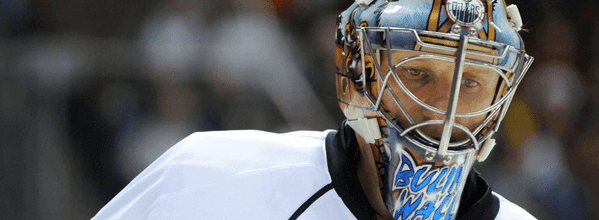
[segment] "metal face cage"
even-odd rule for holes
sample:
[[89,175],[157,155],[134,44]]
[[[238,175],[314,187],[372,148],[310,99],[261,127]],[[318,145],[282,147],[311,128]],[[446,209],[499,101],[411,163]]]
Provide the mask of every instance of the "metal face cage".
[[[501,121],[505,116],[512,99],[519,84],[534,59],[522,50],[510,45],[476,38],[475,31],[461,31],[461,27],[454,26],[451,33],[444,33],[404,28],[380,27],[361,27],[357,29],[361,58],[361,75],[359,79],[364,85],[363,93],[374,109],[393,128],[398,130],[402,136],[418,146],[436,154],[450,156],[464,153],[468,150],[479,150],[482,143],[497,131]],[[399,77],[395,69],[407,63],[421,59],[429,59],[447,62],[455,62],[454,71],[447,111],[437,108],[426,103],[414,95]],[[486,68],[491,70],[499,75],[500,82],[503,81],[503,91],[496,90],[494,102],[486,108],[472,112],[458,113],[456,109],[458,103],[461,81],[464,70],[464,65]],[[428,120],[416,123],[396,95],[397,94],[388,84],[391,77],[409,98],[428,110],[445,116],[445,120]],[[391,41],[393,34],[401,34],[405,37],[413,39],[422,51],[430,52],[430,54],[411,56],[404,59],[395,64],[392,63],[392,51],[404,49],[393,48]],[[405,118],[409,121],[411,125],[403,125],[392,115],[382,108],[381,102],[386,90]],[[455,117],[471,117],[484,115],[488,115],[483,122],[472,131],[466,127],[455,122]],[[443,125],[440,141],[422,132],[420,128],[429,125]],[[387,58],[390,70],[384,76],[381,70],[381,63],[375,55],[375,50],[387,50]],[[451,133],[453,129],[459,129],[467,134],[469,139],[450,142]],[[376,73],[366,76],[366,55],[372,57]],[[487,58],[495,61],[491,62],[472,59],[467,59],[467,55]],[[423,38],[430,39],[438,39],[444,41],[447,45],[426,42]],[[372,36],[382,38],[382,44],[372,44]],[[373,90],[372,82],[377,82],[376,88]]]

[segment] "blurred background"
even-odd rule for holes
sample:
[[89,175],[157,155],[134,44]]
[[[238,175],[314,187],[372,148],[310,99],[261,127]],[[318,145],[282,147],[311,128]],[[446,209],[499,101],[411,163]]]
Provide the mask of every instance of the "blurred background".
[[[315,130],[336,129],[344,118],[337,104],[334,84],[333,39],[336,16],[354,1],[348,0],[230,0],[208,1],[170,0],[53,0],[0,0],[0,212],[3,219],[89,219],[145,167],[176,142],[196,131],[236,129],[256,129],[279,132],[303,129]],[[526,31],[520,33],[527,43],[526,50],[537,59],[520,87],[497,139],[499,143],[485,163],[476,165],[497,192],[523,207],[540,219],[599,219],[599,199],[599,110],[599,19],[596,14],[599,4],[595,1],[539,0],[507,0],[508,4],[518,4]]]

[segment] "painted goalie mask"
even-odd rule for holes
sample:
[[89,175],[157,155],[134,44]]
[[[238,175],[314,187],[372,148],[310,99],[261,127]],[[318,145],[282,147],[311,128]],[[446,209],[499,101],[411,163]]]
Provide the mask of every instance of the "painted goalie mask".
[[453,219],[456,215],[465,179],[475,160],[484,161],[495,144],[491,137],[498,129],[518,85],[533,60],[524,50],[524,44],[518,32],[522,24],[516,5],[506,6],[504,0],[358,0],[338,17],[336,33],[336,76],[338,100],[350,126],[369,144],[378,149],[385,166],[379,166],[384,184],[382,194],[386,207],[396,219]]

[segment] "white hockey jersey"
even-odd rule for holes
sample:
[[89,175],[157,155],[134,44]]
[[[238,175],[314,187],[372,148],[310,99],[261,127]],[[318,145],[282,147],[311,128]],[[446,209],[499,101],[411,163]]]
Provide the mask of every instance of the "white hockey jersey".
[[[337,132],[332,130],[322,132],[302,131],[280,134],[252,130],[235,131],[199,132],[191,135],[172,147],[142,172],[92,218],[96,220],[107,219],[124,219],[128,220],[147,219],[355,219],[377,219],[363,198],[363,192],[350,180],[333,180],[331,176],[331,169],[344,169],[344,165],[337,166],[332,164],[340,162],[327,150]],[[492,213],[497,219],[534,219],[531,215],[516,205],[493,193],[493,201],[499,204]],[[473,209],[474,212],[490,211]]]

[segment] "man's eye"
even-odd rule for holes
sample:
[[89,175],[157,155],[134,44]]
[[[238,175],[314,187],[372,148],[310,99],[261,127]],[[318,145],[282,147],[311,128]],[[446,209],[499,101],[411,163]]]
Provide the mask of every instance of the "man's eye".
[[471,88],[479,85],[479,83],[473,80],[467,79],[463,80],[462,79],[462,84],[467,87]]
[[406,70],[410,75],[416,77],[420,77],[425,75],[424,71],[417,69],[410,68]]
[[403,74],[402,75],[407,78],[405,79],[414,80],[421,80],[428,79],[429,75],[426,71],[421,69],[415,68],[405,68],[402,70]]
[[404,67],[404,68],[397,69],[400,76],[406,85],[411,88],[419,88],[431,82],[431,74],[425,69],[408,67]]

